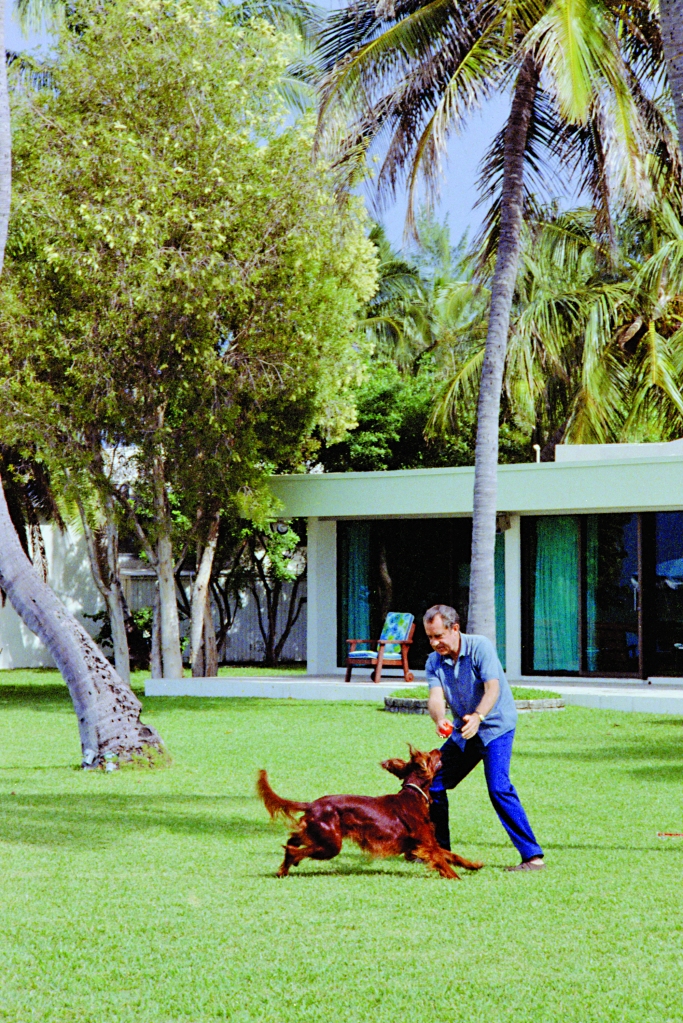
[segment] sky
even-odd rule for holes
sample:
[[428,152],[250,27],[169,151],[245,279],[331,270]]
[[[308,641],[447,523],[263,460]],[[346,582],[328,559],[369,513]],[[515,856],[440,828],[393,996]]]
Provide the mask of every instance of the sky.
[[[447,217],[454,244],[467,231],[473,236],[481,225],[484,211],[474,208],[477,198],[476,180],[478,176],[478,166],[491,141],[502,125],[509,109],[509,97],[493,97],[481,112],[473,114],[465,130],[451,140],[441,185],[441,197],[436,209],[436,216],[441,220]],[[23,34],[13,14],[13,2],[6,6],[5,23],[6,47],[11,50],[45,48],[50,44],[46,32]],[[381,217],[391,241],[397,248],[402,246],[406,205],[405,195],[400,195],[395,203],[382,211]],[[334,0],[323,0],[322,6],[332,6]]]
[[[477,232],[485,215],[485,208],[475,208],[478,196],[476,184],[479,174],[479,166],[491,142],[502,126],[509,112],[509,97],[503,95],[493,97],[480,111],[473,114],[461,134],[453,136],[448,147],[448,158],[444,160],[439,202],[434,208],[438,220],[448,218],[453,244],[468,230],[471,239]],[[394,245],[401,247],[405,222],[406,198],[403,194],[393,206],[382,213],[381,218]]]

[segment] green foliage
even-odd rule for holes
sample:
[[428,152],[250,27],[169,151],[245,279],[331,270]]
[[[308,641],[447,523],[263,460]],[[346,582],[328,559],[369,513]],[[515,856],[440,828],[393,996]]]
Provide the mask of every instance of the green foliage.
[[[400,787],[378,764],[388,756],[405,756],[408,742],[428,750],[437,739],[429,718],[379,713],[376,704],[234,699],[147,699],[144,714],[166,737],[175,759],[171,770],[69,771],[80,755],[64,685],[7,693],[14,671],[0,675],[0,779],[3,1012],[9,1023],[89,1023],[104,1016],[117,1023],[214,1023],[325,1023],[343,1016],[344,1023],[393,1023],[405,1019],[478,1023],[665,1021],[680,1018],[680,991],[673,981],[680,964],[681,840],[661,841],[656,831],[681,831],[680,718],[568,708],[564,713],[520,716],[511,775],[548,858],[544,875],[508,876],[500,869],[517,858],[490,805],[479,766],[451,797],[454,849],[486,863],[483,871],[451,884],[402,859],[370,860],[349,844],[333,862],[306,862],[284,883],[272,877],[282,857],[283,827],[271,823],[254,793],[255,770],[265,766],[278,794],[304,800],[329,792],[386,793]],[[466,927],[452,922],[457,913],[467,914]],[[435,982],[434,962],[447,964]]]
[[[365,378],[355,392],[357,425],[341,442],[323,445],[316,458],[326,471],[362,471],[468,465],[474,462],[476,423],[476,389],[469,392],[455,414],[438,430],[433,429],[434,415],[455,368],[468,361],[472,353],[477,360],[485,337],[489,290],[474,283],[474,261],[465,237],[453,247],[447,222],[441,224],[425,209],[419,215],[420,240],[406,256],[393,250],[380,227],[376,227],[371,236],[379,251],[379,289],[366,308],[360,324],[373,346]],[[516,462],[530,459],[529,428],[520,430],[506,413],[500,432],[500,462]]]
[[0,382],[4,414],[1,431],[19,445],[92,468],[94,448],[123,449],[133,462],[137,499],[151,508],[160,474],[174,500],[175,526],[182,531],[195,523],[196,508],[212,503],[241,512],[247,495],[258,493],[268,466],[297,463],[302,445],[316,422],[332,435],[353,419],[348,390],[360,371],[350,329],[358,305],[374,290],[374,259],[359,203],[337,210],[326,165],[313,159],[310,126],[288,124],[276,91],[285,65],[285,42],[266,23],[233,24],[227,14],[204,0],[136,0],[105,5],[85,2],[72,9],[60,34],[49,90],[35,88],[28,75],[15,77],[13,94],[15,191],[2,304]]

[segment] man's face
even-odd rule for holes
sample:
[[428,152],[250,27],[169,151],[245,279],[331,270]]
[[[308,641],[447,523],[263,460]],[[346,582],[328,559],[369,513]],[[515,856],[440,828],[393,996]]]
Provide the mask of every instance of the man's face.
[[431,648],[443,656],[453,655],[457,656],[460,645],[459,625],[455,624],[452,628],[446,628],[439,614],[430,622],[425,624],[425,630],[431,646]]

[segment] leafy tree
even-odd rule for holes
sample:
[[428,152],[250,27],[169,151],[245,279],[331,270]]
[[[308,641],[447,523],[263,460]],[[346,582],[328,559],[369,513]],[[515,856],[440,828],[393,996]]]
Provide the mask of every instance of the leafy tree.
[[[158,577],[162,671],[167,678],[181,675],[175,573],[187,550],[200,545],[192,627],[193,659],[199,656],[217,522],[224,516],[268,517],[264,483],[270,467],[298,463],[307,437],[318,422],[332,433],[350,421],[349,388],[360,368],[350,329],[358,306],[374,289],[375,261],[358,202],[337,210],[326,165],[312,158],[312,134],[306,124],[288,125],[276,91],[286,62],[282,41],[265,23],[234,25],[225,12],[202,0],[137,0],[106,5],[86,3],[73,10],[61,35],[57,61],[49,70],[52,88],[39,90],[24,76],[15,89],[16,201],[2,325],[4,348],[0,386],[9,414],[2,431],[74,473],[88,472],[104,503],[111,497],[124,512]],[[113,450],[124,454],[119,477],[103,469]]]
[[[149,747],[161,747],[161,740],[156,731],[140,721],[141,706],[128,685],[119,678],[89,636],[48,587],[43,574],[32,564],[22,547],[8,508],[0,474],[0,585],[27,626],[41,638],[51,652],[67,683],[76,710],[83,757],[83,767],[97,766],[108,752],[125,756],[142,752]],[[8,231],[11,191],[11,137],[6,65],[3,60],[0,72],[0,272],[3,268]],[[0,29],[4,49],[4,2],[0,6]]]
[[[422,370],[415,376],[405,376],[394,364],[372,362],[369,367],[367,378],[356,392],[357,425],[343,440],[333,444],[324,443],[316,454],[316,461],[328,472],[391,470],[451,466],[467,466],[473,463],[475,435],[475,406],[470,403],[459,406],[455,429],[449,422],[445,430],[432,431],[431,439],[424,441],[433,417],[435,397],[442,385],[440,375],[434,369]],[[529,460],[531,439],[528,431],[522,431],[512,422],[504,421],[501,426],[500,457],[501,462],[516,462]]]

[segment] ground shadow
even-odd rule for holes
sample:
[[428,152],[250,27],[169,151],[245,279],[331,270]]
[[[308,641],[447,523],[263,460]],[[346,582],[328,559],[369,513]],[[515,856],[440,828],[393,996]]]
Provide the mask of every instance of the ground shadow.
[[273,834],[271,822],[251,819],[236,811],[235,802],[242,803],[247,797],[176,795],[152,796],[148,795],[94,794],[75,795],[71,794],[32,795],[0,796],[1,833],[4,842],[57,847],[80,846],[91,848],[129,840],[131,836],[156,829],[196,837],[220,835],[229,840],[240,840],[258,835]]

